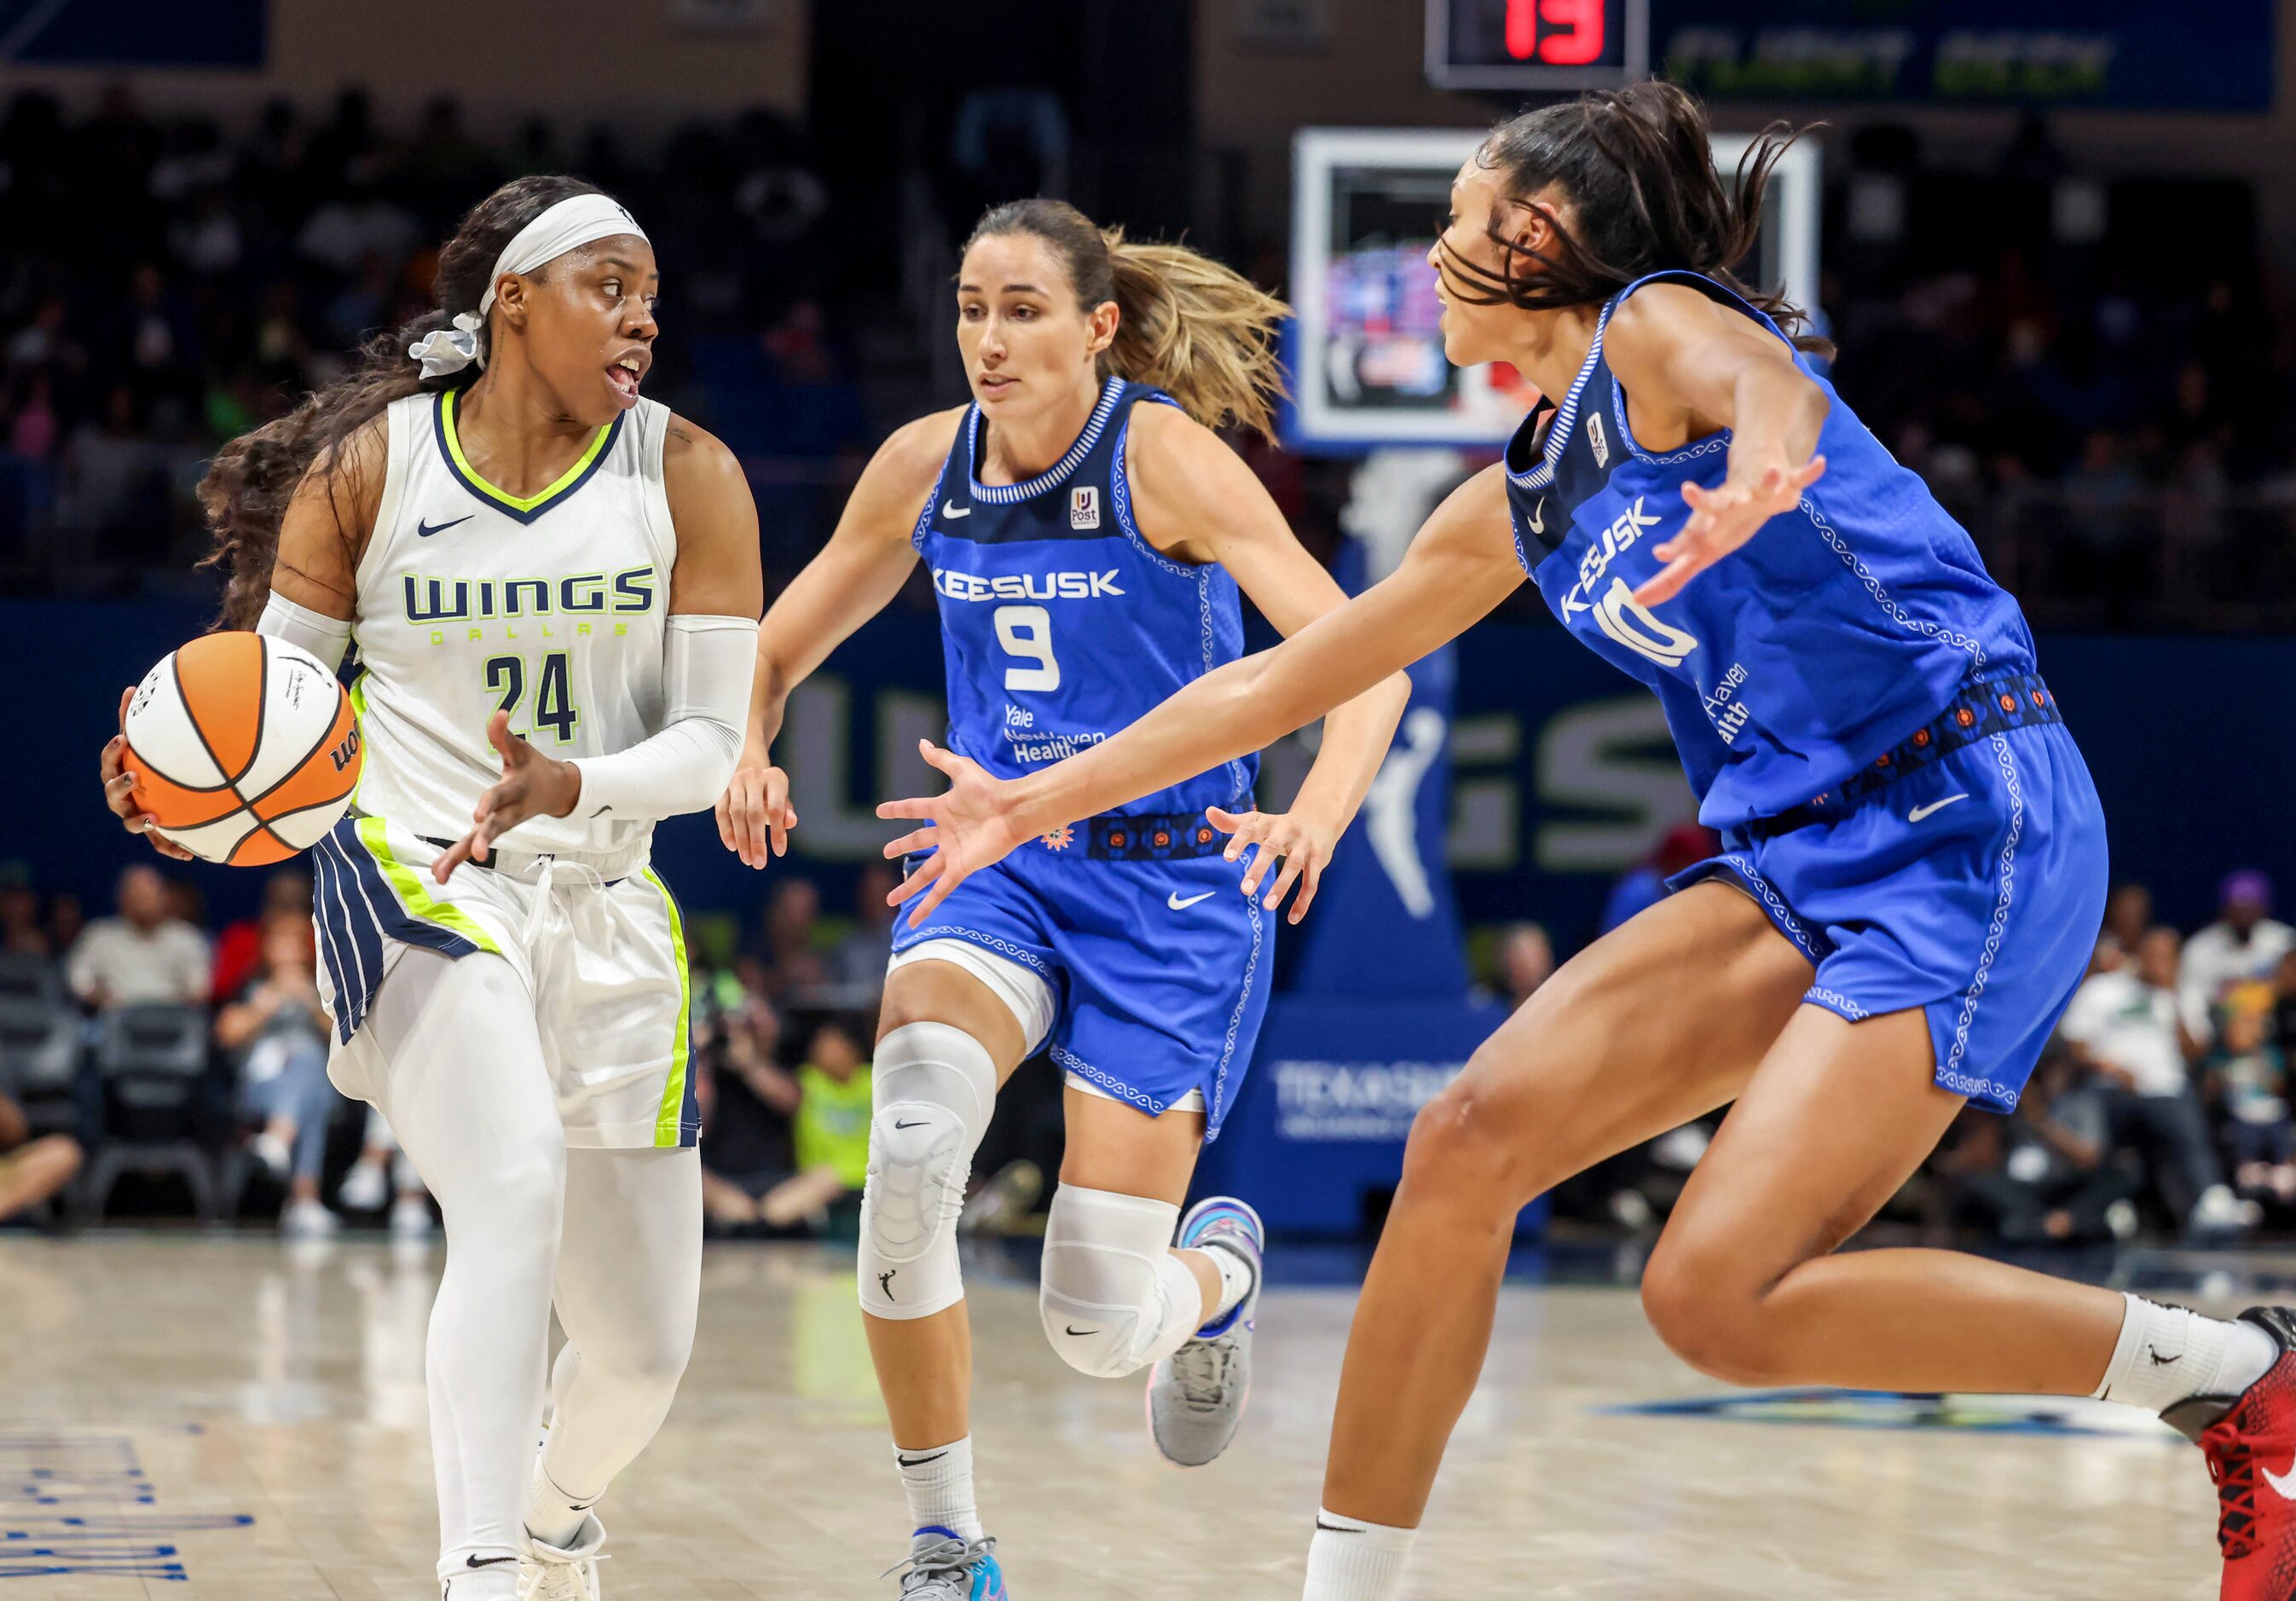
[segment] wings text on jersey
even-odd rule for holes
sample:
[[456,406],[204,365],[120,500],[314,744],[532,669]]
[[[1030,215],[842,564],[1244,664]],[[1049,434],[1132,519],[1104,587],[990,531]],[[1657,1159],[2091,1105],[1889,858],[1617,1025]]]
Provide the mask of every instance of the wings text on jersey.
[[660,587],[655,568],[650,564],[617,572],[569,575],[557,579],[465,579],[403,574],[402,584],[406,621],[413,625],[508,618],[644,613],[653,608]]

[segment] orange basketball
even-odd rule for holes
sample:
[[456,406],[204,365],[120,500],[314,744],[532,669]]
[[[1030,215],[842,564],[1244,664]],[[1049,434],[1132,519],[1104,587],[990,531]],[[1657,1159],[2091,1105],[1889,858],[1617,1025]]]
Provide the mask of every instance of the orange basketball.
[[236,866],[273,864],[315,844],[347,811],[362,768],[361,741],[353,709],[336,675],[302,648],[252,632],[221,632],[193,641],[160,661],[138,686],[127,713],[125,769],[136,776],[132,793],[160,833],[208,860]]

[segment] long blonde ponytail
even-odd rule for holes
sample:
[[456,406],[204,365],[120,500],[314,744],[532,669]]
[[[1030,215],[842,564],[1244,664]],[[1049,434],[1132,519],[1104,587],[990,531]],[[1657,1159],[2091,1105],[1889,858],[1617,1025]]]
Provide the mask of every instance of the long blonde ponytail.
[[1273,438],[1275,403],[1285,392],[1276,348],[1277,327],[1290,308],[1231,268],[1182,244],[1130,242],[1119,226],[1103,230],[1067,202],[1034,198],[996,207],[983,216],[965,247],[985,237],[1025,232],[1044,241],[1067,267],[1080,305],[1087,308],[1112,300],[1119,309],[1119,325],[1111,347],[1100,357],[1101,371],[1164,390],[1199,422],[1216,429],[1234,423]]

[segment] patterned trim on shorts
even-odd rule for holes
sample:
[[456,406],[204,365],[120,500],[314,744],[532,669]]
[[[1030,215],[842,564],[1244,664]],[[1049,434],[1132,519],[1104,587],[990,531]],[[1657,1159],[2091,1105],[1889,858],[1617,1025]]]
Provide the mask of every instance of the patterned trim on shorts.
[[1253,990],[1263,943],[1263,920],[1259,899],[1255,895],[1244,898],[1252,932],[1251,948],[1235,1007],[1231,1014],[1216,1072],[1213,1089],[1207,1106],[1206,1143],[1217,1138],[1225,1118],[1229,1066],[1235,1051],[1242,1024]]
[[1958,1077],[1974,1017],[2003,939],[2013,894],[2014,853],[2021,834],[2025,811],[2023,790],[2005,735],[1997,735],[1991,739],[2011,802],[2010,825],[2001,850],[1997,871],[2000,884],[1995,910],[1973,978],[1966,993],[1951,1049],[1939,1073],[1939,1083]]
[[1037,954],[1000,937],[956,925],[931,924],[915,932],[914,937],[897,941],[893,954],[898,956],[935,939],[959,939],[982,946],[998,955],[1027,966],[1051,983],[1056,978],[1050,965]]
[[1814,986],[1805,992],[1804,1002],[1818,1005],[1834,1012],[1853,1022],[1866,1020],[1870,1014],[1864,1006],[1836,991],[1821,986]]
[[1065,1071],[1073,1072],[1100,1086],[1119,1100],[1141,1107],[1160,1117],[1168,1108],[1168,1104],[1084,1061],[1064,1047],[1056,1044],[1050,1047],[1049,1054],[1055,1063]]

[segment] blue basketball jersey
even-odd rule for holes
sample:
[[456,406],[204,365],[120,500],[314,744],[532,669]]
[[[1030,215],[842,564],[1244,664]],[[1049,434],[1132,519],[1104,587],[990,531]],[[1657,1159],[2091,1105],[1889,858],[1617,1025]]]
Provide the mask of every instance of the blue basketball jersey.
[[[1242,653],[1239,588],[1220,565],[1184,563],[1159,553],[1135,527],[1124,462],[1129,417],[1137,403],[1175,404],[1157,389],[1111,377],[1083,432],[1053,468],[1023,484],[988,486],[977,477],[984,423],[978,406],[968,409],[913,538],[931,572],[943,627],[950,745],[1001,777],[1016,777],[1086,749],[1122,729],[1194,679]],[[1210,806],[1248,809],[1258,767],[1254,757],[1235,760],[1137,801],[1141,811],[1190,816]]]
[[1727,431],[1659,456],[1644,450],[1628,428],[1627,396],[1604,359],[1603,333],[1620,303],[1653,281],[1688,283],[1785,338],[1770,319],[1721,285],[1693,273],[1669,271],[1631,283],[1604,306],[1588,357],[1560,406],[1535,412],[1507,447],[1507,488],[1518,554],[1554,613],[1582,642],[1657,693],[1707,825],[1721,829],[1783,814],[1838,787],[1948,706],[1966,679],[2034,670],[2032,636],[2014,600],[1988,577],[1972,540],[1799,355],[1796,364],[1819,385],[1832,406],[1817,444],[1829,466],[1794,511],[1774,519],[1751,540],[1655,610],[1636,604],[1631,595],[1662,566],[1652,551],[1685,526],[1685,485],[1718,486],[1726,476]]

